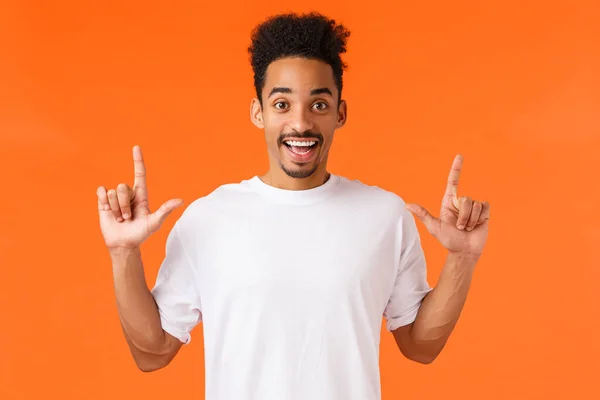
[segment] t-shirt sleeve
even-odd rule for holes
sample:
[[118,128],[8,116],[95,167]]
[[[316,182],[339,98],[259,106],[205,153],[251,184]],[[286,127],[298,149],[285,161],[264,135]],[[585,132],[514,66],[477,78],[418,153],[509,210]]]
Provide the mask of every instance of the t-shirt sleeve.
[[197,282],[193,266],[186,252],[179,229],[179,223],[176,223],[169,234],[166,243],[166,253],[158,273],[155,285],[151,291],[158,307],[163,330],[180,340],[183,344],[188,344],[191,339],[190,332],[202,319],[200,298],[197,288]]
[[398,226],[397,238],[400,242],[400,253],[398,270],[392,292],[384,313],[386,321],[386,330],[392,331],[402,326],[412,323],[415,319],[424,296],[431,290],[427,280],[427,271],[425,258],[415,220],[410,211],[404,210]]

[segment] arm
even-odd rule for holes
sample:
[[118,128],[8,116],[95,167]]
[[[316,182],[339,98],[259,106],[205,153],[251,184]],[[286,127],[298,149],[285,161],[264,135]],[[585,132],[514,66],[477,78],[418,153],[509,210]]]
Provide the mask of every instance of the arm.
[[458,183],[462,166],[462,156],[457,156],[452,165],[443,199],[439,218],[434,217],[422,206],[408,203],[405,207],[417,217],[448,252],[448,256],[437,285],[423,298],[414,321],[394,330],[393,335],[402,353],[410,359],[423,363],[430,363],[439,355],[446,343],[458,320],[466,300],[475,266],[481,255],[487,240],[490,206],[487,202],[474,201],[469,197],[457,197]]
[[182,342],[169,334],[162,329],[158,308],[152,294],[146,284],[140,250],[139,249],[122,249],[112,250],[110,254],[112,260],[114,285],[117,307],[124,335],[132,355],[138,367],[145,372],[153,371],[164,367],[169,364],[182,346]]
[[449,254],[436,287],[429,292],[423,300],[414,322],[399,328],[393,331],[394,338],[400,350],[407,358],[417,362],[427,364],[433,362],[443,349],[458,320],[466,300],[472,277],[474,268],[477,260],[472,258],[453,254]]
[[[140,249],[141,244],[160,228],[166,217],[176,208],[183,204],[182,199],[173,199],[163,203],[154,213],[149,210],[146,182],[146,170],[140,146],[134,146],[133,153],[135,179],[133,188],[123,183],[118,185],[116,189],[107,190],[103,185],[97,189],[99,220],[102,234],[111,258],[116,301],[121,324],[128,345],[138,367],[143,371],[152,371],[166,366],[173,358],[180,348],[183,340],[170,335],[163,329],[164,323],[161,313],[166,308],[172,322],[169,328],[173,331],[173,321],[180,317],[172,312],[169,301],[169,289],[179,295],[181,290],[177,278],[172,285],[163,285],[161,301],[156,301],[157,295],[147,289]],[[162,263],[166,270],[171,270],[182,264],[177,249],[173,251],[168,248],[169,258]],[[178,241],[172,239],[168,242],[171,247],[177,246]],[[172,271],[167,276],[177,276]],[[163,307],[159,312],[158,303]],[[186,315],[187,310],[181,314]]]

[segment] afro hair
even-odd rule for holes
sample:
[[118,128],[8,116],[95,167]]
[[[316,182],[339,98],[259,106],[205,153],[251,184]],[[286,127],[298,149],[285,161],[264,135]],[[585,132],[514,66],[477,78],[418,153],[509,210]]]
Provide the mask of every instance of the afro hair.
[[350,32],[342,25],[316,12],[305,14],[286,13],[273,16],[254,28],[251,37],[251,44],[248,50],[254,75],[254,84],[257,96],[262,105],[262,91],[268,66],[273,62],[280,59],[290,57],[300,57],[319,60],[331,65],[340,100],[343,84],[342,75],[347,66],[341,59],[341,54],[346,52],[346,45]]

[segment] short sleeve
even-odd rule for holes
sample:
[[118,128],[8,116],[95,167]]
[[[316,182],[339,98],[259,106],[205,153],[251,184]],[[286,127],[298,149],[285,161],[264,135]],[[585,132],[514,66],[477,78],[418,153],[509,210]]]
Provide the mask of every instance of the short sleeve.
[[200,297],[197,288],[197,282],[192,264],[185,251],[179,230],[179,226],[177,222],[169,234],[166,244],[166,254],[158,273],[155,285],[151,291],[157,304],[161,320],[162,328],[167,332],[180,340],[183,344],[188,344],[191,339],[190,331],[202,320]]
[[426,262],[415,220],[413,216],[409,211],[405,210],[398,224],[397,239],[400,243],[400,252],[398,272],[396,276],[394,287],[383,316],[386,320],[386,330],[392,331],[402,326],[412,323],[415,319],[424,296],[431,290],[427,280],[427,273]]

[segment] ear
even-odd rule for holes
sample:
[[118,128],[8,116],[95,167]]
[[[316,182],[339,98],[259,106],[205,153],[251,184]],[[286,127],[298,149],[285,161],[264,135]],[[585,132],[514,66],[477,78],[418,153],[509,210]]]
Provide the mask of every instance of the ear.
[[338,107],[336,128],[340,128],[344,126],[346,122],[347,118],[347,104],[345,100],[341,100],[339,105]]
[[262,112],[262,108],[258,99],[259,98],[253,98],[251,102],[250,111],[250,115],[252,123],[257,127],[261,129],[263,129],[264,128],[264,124]]

